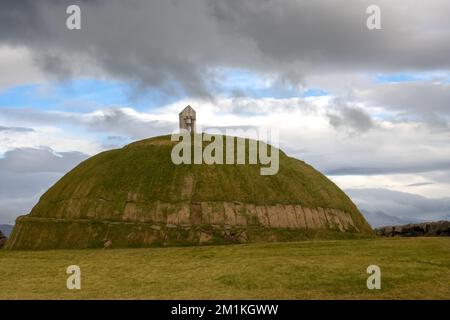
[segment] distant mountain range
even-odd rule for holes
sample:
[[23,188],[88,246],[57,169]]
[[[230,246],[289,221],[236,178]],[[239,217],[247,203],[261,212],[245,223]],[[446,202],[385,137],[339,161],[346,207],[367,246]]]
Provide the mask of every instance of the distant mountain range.
[[364,211],[366,210],[361,210],[362,213],[371,226],[374,228],[393,225],[402,225],[412,223],[418,223],[425,222],[419,219],[409,218],[401,218],[389,215],[381,211],[374,212]]
[[450,220],[450,197],[433,199],[417,194],[381,188],[359,188],[357,189],[346,189],[344,190],[361,211],[373,228],[392,225],[401,225],[411,223],[417,223],[446,220]]
[[12,225],[0,224],[0,232],[1,230],[3,234],[8,238],[11,233],[14,226]]

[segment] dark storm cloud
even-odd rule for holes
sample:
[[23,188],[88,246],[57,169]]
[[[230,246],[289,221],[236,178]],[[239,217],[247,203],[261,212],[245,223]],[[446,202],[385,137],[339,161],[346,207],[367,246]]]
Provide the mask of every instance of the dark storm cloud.
[[[120,78],[135,84],[137,89],[158,88],[171,95],[186,94],[208,96],[217,79],[216,72],[218,68],[240,68],[260,73],[277,75],[281,82],[302,83],[306,76],[327,72],[391,72],[405,69],[415,71],[441,69],[450,69],[450,42],[442,40],[448,38],[450,22],[447,16],[450,6],[449,1],[437,0],[410,5],[410,1],[338,1],[334,0],[302,1],[259,0],[237,1],[198,0],[112,1],[81,2],[82,16],[82,31],[70,31],[65,28],[65,8],[74,1],[7,1],[0,3],[0,43],[29,46],[42,69],[60,77],[68,77],[73,73],[90,73],[99,68],[111,76]],[[366,28],[366,9],[369,4],[378,4],[382,11],[382,30],[370,31]]]
[[[430,1],[426,3],[410,5],[410,1],[339,1],[335,0],[303,1],[225,1],[215,0],[213,4],[214,11],[219,19],[226,26],[256,43],[261,53],[280,61],[308,64],[313,68],[325,68],[353,70],[357,69],[395,70],[400,68],[417,69],[449,68],[450,64],[449,51],[450,45],[441,39],[448,31],[449,22],[447,16],[450,6],[447,1]],[[379,5],[382,13],[382,30],[371,32],[366,27],[366,8],[372,4]],[[432,43],[437,47],[426,47]]]
[[[45,35],[50,34],[50,30],[46,30],[46,25],[42,18],[43,13],[39,6],[37,1],[29,0],[18,1],[12,0],[3,0],[0,5],[0,30],[1,40],[4,42],[21,45],[32,45],[35,39],[42,39]],[[48,5],[43,3],[41,4]]]
[[327,115],[329,119],[330,124],[337,129],[342,129],[347,130],[350,132],[357,132],[361,133],[370,130],[374,125],[374,123],[369,115],[361,108],[353,106],[341,106],[334,112]]
[[[126,4],[121,1],[111,1],[85,2],[80,4],[82,12],[82,31],[70,31],[65,28],[66,16],[65,9],[73,1],[43,1],[38,4],[25,3],[14,7],[14,2],[8,1],[6,8],[0,9],[9,25],[17,25],[19,30],[0,29],[0,41],[7,44],[24,45],[32,50],[36,62],[43,70],[59,79],[68,78],[74,74],[89,74],[94,66],[113,76],[134,84],[136,89],[157,88],[171,95],[182,95],[186,93],[205,96],[209,96],[208,87],[213,81],[207,69],[213,60],[227,55],[227,50],[219,49],[221,45],[227,46],[226,39],[216,37],[213,24],[206,12],[206,5],[201,1],[131,1]],[[33,22],[30,26],[26,25],[31,15]],[[39,27],[33,28],[36,23]]]

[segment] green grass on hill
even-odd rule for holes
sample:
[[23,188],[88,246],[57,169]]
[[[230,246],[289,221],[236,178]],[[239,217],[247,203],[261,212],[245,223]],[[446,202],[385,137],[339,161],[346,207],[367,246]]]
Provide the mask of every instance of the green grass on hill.
[[[100,250],[15,251],[0,250],[0,299],[197,299],[423,299],[450,299],[450,238],[392,238],[383,239],[341,240],[198,247]],[[69,291],[66,287],[66,267],[73,264],[80,265],[82,274],[82,288],[78,291]],[[366,286],[366,267],[373,264],[380,266],[382,275],[382,290],[368,290]]]
[[303,161],[289,157],[280,150],[280,167],[277,175],[265,176],[260,175],[260,165],[241,164],[237,165],[174,165],[171,160],[171,154],[174,143],[170,141],[170,136],[162,136],[135,142],[123,148],[101,153],[86,160],[68,173],[45,193],[31,212],[31,216],[39,217],[78,218],[88,218],[90,213],[97,212],[107,213],[103,220],[121,220],[126,203],[132,201],[150,205],[154,201],[172,202],[187,201],[191,202],[220,201],[250,203],[259,205],[272,204],[298,204],[311,208],[330,208],[339,209],[350,213],[362,232],[370,233],[370,228],[356,207],[343,191],[325,176]]

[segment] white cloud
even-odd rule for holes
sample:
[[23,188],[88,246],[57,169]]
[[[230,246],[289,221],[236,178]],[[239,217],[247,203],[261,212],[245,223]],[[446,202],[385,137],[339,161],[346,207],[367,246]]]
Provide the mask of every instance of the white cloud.
[[31,83],[38,83],[44,81],[45,77],[41,70],[37,66],[29,49],[25,47],[15,47],[0,45],[0,92],[10,87],[17,85],[21,85]]
[[9,131],[0,131],[0,156],[9,150],[19,148],[33,148],[45,146],[61,152],[79,151],[88,154],[95,154],[102,150],[101,143],[91,136],[91,137],[73,131],[70,132],[62,127],[57,127],[58,123],[53,123],[53,126],[35,126],[31,132]]

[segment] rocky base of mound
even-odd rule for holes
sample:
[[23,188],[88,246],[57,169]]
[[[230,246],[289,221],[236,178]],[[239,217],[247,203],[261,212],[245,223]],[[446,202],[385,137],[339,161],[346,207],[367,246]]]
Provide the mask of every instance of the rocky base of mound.
[[0,232],[0,249],[3,248],[4,244],[5,245],[7,238],[3,235],[1,231]]
[[50,209],[52,216],[46,216],[42,214],[31,214],[30,217],[65,219],[87,219],[101,221],[111,221],[155,223],[174,225],[238,225],[242,226],[253,225],[280,228],[298,228],[319,229],[324,228],[337,229],[343,232],[351,231],[366,232],[371,228],[356,215],[341,210],[329,208],[310,208],[305,206],[290,204],[260,205],[238,202],[207,201],[201,202],[190,202],[184,201],[171,203],[160,201],[127,201],[125,205],[111,214],[110,201],[99,201],[95,199],[71,199],[57,202],[57,207]]
[[[135,206],[128,208],[120,220],[102,220],[91,217],[87,219],[74,219],[26,216],[19,217],[6,247],[12,249],[113,248],[167,246],[181,246],[256,242],[263,241],[298,241],[319,238],[332,239],[369,237],[369,233],[363,232],[358,228],[359,222],[354,220],[351,214],[336,209],[308,208],[297,205],[256,206],[239,203],[199,203],[168,209],[167,204],[159,203],[154,213],[145,215]],[[146,220],[151,216],[153,220]]]
[[439,221],[437,222],[431,222],[415,224],[410,224],[398,226],[388,226],[375,229],[376,234],[380,236],[391,237],[397,236],[402,237],[430,236],[450,236],[450,221]]

